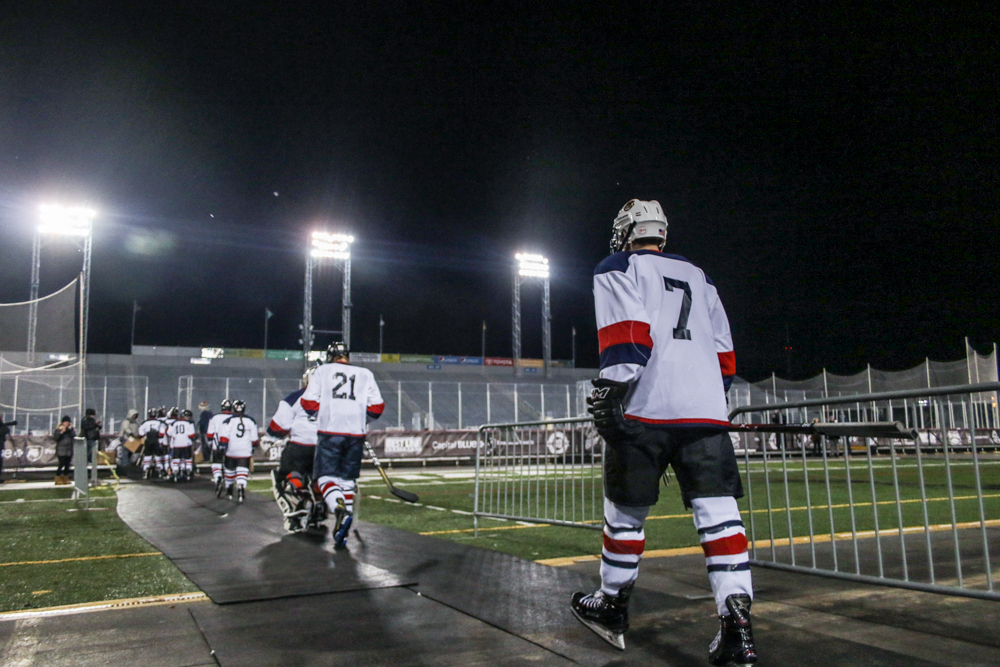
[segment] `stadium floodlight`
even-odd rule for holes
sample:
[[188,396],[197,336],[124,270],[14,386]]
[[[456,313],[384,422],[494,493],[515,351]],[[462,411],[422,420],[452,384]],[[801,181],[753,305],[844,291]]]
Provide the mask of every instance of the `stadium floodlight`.
[[513,275],[512,310],[512,332],[513,336],[512,347],[514,370],[515,375],[520,375],[521,349],[521,310],[520,297],[521,283],[526,280],[539,279],[542,284],[543,367],[544,376],[548,377],[551,364],[551,319],[549,279],[550,275],[549,260],[542,255],[534,253],[516,253]]
[[38,227],[38,232],[43,233],[74,236],[88,236],[91,231],[92,221],[96,215],[96,211],[83,207],[69,207],[47,204],[40,207],[40,215],[41,223]]
[[317,258],[327,258],[345,260],[350,258],[350,244],[354,242],[354,237],[350,235],[340,234],[332,234],[320,231],[317,231],[312,233],[312,243],[311,256]]
[[540,278],[549,278],[550,273],[547,258],[537,254],[521,253],[517,253],[515,256],[519,263],[518,272],[520,276]]
[[306,270],[305,274],[302,335],[303,356],[306,366],[316,352],[312,350],[313,337],[315,330],[312,323],[313,295],[313,271],[316,263],[323,260],[338,260],[343,273],[342,302],[342,329],[340,333],[345,343],[350,347],[351,296],[351,244],[356,240],[352,234],[332,233],[317,230],[311,233],[311,243],[306,256]]
[[42,204],[39,209],[39,224],[34,235],[33,248],[28,334],[27,354],[29,361],[33,361],[35,354],[38,312],[37,313],[42,235],[81,237],[83,256],[81,291],[82,312],[81,317],[80,348],[80,359],[85,365],[89,324],[89,300],[91,277],[92,223],[97,214],[94,210],[81,206],[64,206],[56,204]]

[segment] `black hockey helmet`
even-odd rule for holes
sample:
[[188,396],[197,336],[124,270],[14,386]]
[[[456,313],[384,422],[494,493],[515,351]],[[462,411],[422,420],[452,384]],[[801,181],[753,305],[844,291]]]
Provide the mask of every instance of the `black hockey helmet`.
[[160,418],[165,418],[167,415],[167,408],[164,406],[160,406],[157,410],[157,417]]
[[155,419],[157,416],[157,408],[149,408],[147,411],[147,418],[150,419]]
[[191,410],[187,409],[186,409],[181,412],[181,416],[183,419],[190,420],[193,418],[193,414]]
[[233,412],[241,415],[245,413],[246,409],[246,405],[244,401],[240,400],[237,400],[232,403]]
[[220,408],[222,412],[232,412],[233,408],[233,402],[228,398],[221,401]]
[[177,419],[179,416],[179,408],[177,407],[171,407],[168,414],[168,417],[172,419]]
[[342,341],[338,341],[329,345],[326,352],[326,360],[329,364],[340,358],[349,359],[349,350],[347,344]]

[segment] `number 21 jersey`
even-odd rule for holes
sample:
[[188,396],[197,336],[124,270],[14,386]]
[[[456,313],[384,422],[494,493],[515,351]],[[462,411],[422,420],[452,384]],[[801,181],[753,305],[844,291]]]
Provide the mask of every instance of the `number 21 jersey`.
[[361,436],[366,435],[368,419],[377,419],[384,411],[384,403],[372,372],[365,368],[342,363],[328,363],[318,367],[311,377],[308,385],[299,402],[308,413],[317,414],[317,429],[319,434]]
[[729,424],[725,394],[735,374],[735,361],[729,323],[716,288],[701,269],[682,257],[649,250],[614,253],[596,266],[594,278],[595,306],[599,340],[601,377],[633,384],[625,416],[653,427],[725,427]]

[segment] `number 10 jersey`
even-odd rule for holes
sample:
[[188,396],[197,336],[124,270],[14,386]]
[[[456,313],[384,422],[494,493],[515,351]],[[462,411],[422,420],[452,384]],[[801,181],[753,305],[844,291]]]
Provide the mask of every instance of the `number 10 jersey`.
[[725,427],[729,424],[725,394],[735,374],[735,360],[729,323],[716,288],[701,269],[682,257],[649,250],[614,253],[596,267],[594,277],[595,306],[599,340],[601,377],[632,384],[625,417],[640,421],[651,427]]
[[309,384],[299,401],[306,413],[318,414],[316,423],[318,434],[362,436],[366,434],[368,421],[379,418],[384,410],[384,403],[372,372],[366,368],[340,363],[327,363],[317,368],[309,379]]

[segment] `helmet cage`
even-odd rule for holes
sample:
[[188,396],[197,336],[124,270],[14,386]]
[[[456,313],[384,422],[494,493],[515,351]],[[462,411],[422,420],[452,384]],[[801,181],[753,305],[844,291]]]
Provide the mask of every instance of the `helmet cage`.
[[[655,200],[647,201],[632,199],[624,205],[614,221],[610,249],[612,254],[622,251],[630,243],[639,238],[656,239],[658,247],[662,249],[666,239],[668,223],[659,203]],[[653,225],[656,233],[642,232],[648,225]],[[640,225],[639,230],[635,229]]]

